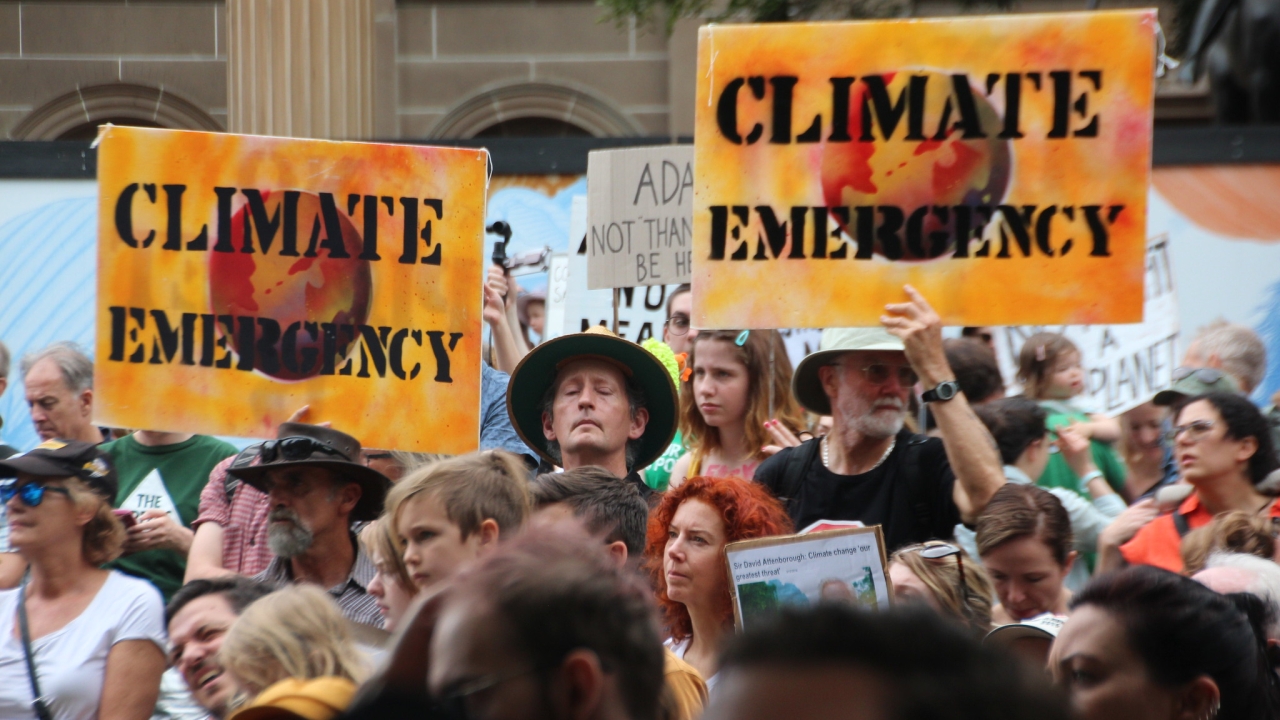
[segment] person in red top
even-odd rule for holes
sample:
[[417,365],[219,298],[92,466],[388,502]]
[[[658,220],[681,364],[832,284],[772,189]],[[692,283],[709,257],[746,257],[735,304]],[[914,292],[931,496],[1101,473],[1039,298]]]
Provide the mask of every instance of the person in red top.
[[1182,537],[1190,531],[1208,524],[1218,514],[1234,510],[1280,519],[1280,500],[1259,490],[1257,485],[1279,466],[1266,419],[1252,403],[1237,394],[1211,393],[1189,399],[1176,413],[1170,434],[1182,478],[1194,487],[1194,492],[1171,514],[1161,515],[1144,526],[1127,542],[1103,542],[1101,570],[1112,569],[1124,563],[1150,565],[1176,572],[1184,570],[1180,549]]

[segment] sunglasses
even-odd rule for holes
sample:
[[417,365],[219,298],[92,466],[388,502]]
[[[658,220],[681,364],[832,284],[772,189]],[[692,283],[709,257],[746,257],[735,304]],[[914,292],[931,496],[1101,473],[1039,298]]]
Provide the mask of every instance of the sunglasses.
[[1204,384],[1209,385],[1213,385],[1219,382],[1225,377],[1224,373],[1216,369],[1210,368],[1199,368],[1179,367],[1174,370],[1172,374],[1172,379],[1176,382],[1192,377]]
[[42,503],[46,492],[52,492],[64,495],[69,498],[71,493],[66,487],[50,486],[35,482],[29,482],[19,486],[15,480],[0,484],[0,502],[7,503],[16,496],[28,507],[37,507]]
[[918,380],[918,374],[908,365],[896,365],[872,364],[859,368],[867,381],[875,385],[881,385],[887,383],[892,375],[896,373],[899,384],[904,388],[914,386]]
[[251,463],[254,458],[260,458],[262,464],[269,464],[277,461],[294,462],[308,459],[314,454],[319,453],[339,457],[350,462],[351,458],[345,453],[312,438],[301,436],[292,436],[274,440],[266,441],[247,448],[233,462],[232,467],[243,467]]
[[972,594],[967,584],[963,560],[964,554],[960,548],[952,544],[940,542],[933,542],[909,548],[905,551],[918,553],[923,559],[938,560],[951,556],[955,556],[958,570],[960,590],[967,604],[971,599]]

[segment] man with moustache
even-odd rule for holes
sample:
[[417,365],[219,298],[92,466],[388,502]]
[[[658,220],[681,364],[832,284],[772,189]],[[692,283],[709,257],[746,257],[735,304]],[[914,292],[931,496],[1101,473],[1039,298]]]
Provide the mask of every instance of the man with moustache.
[[[881,328],[825,329],[819,350],[800,361],[793,378],[793,391],[800,404],[815,414],[833,416],[830,434],[783,450],[760,465],[754,476],[786,504],[797,529],[821,520],[855,520],[883,527],[887,551],[934,538],[949,538],[956,523],[973,521],[1005,481],[997,446],[960,391],[944,352],[939,317],[917,291],[906,286],[910,302],[887,305]],[[909,396],[918,380],[924,388],[921,400],[930,403],[942,440],[919,435],[904,428]]]
[[[390,482],[385,476],[363,464],[360,442],[347,434],[321,426],[287,422],[280,426],[277,439],[254,446],[239,455],[227,472],[268,495],[270,509],[268,539],[274,559],[255,579],[277,584],[307,582],[326,588],[346,617],[358,625],[381,629],[384,623],[374,598],[366,589],[377,571],[370,557],[363,550],[351,528],[352,521],[371,521],[380,515]],[[259,464],[249,464],[257,457]]]

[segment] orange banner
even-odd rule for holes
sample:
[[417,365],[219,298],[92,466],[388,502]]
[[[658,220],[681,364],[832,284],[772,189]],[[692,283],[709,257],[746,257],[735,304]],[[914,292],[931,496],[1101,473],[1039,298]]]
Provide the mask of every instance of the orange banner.
[[99,266],[95,377],[95,422],[116,427],[256,437],[274,436],[276,425],[307,404],[313,421],[329,421],[369,447],[454,454],[474,450],[478,446],[480,389],[482,244],[487,165],[486,151],[276,138],[108,126],[101,132],[99,150]]
[[700,30],[695,165],[693,293],[695,326],[773,328],[877,325],[885,303],[904,301],[903,284],[916,286],[950,325],[1124,323],[1142,320],[1147,189],[1149,184],[1153,111],[1156,12],[1126,11],[838,23],[706,26]]

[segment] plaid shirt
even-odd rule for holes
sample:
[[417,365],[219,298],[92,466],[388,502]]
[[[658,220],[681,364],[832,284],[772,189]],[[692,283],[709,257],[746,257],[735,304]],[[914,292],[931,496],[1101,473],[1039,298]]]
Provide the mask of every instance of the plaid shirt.
[[[367,588],[377,569],[354,534],[351,539],[357,555],[346,580],[334,587],[328,588],[327,592],[333,597],[345,616],[353,622],[382,629],[384,625],[384,620],[377,606],[375,597],[368,593]],[[291,563],[287,559],[274,557],[266,569],[256,575],[253,579],[281,585],[294,582]]]
[[197,519],[192,524],[193,531],[206,522],[212,522],[223,528],[222,565],[224,569],[241,575],[254,576],[266,568],[273,558],[268,542],[268,518],[270,507],[267,495],[246,483],[235,481],[232,498],[228,503],[226,490],[227,470],[236,456],[232,456],[219,463],[211,472],[209,480],[201,494]]

